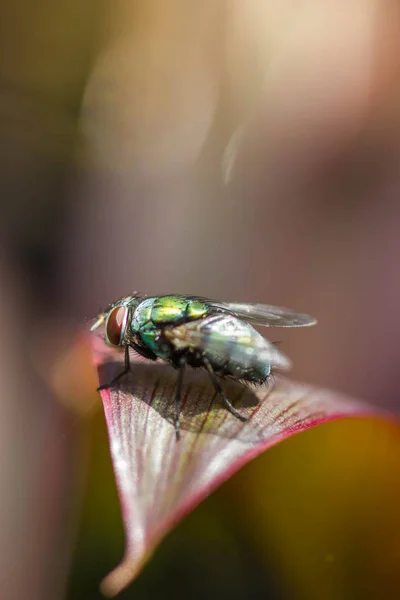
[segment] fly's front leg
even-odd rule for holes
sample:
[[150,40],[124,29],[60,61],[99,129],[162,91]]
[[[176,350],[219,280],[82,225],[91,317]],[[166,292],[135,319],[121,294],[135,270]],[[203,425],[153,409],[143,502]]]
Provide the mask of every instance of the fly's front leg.
[[207,358],[203,356],[203,363],[209,374],[210,378],[217,393],[220,396],[229,412],[237,418],[243,422],[247,421],[249,419],[243,415],[236,409],[225,395],[218,380],[216,375],[210,362]]
[[177,367],[179,371],[176,390],[175,397],[175,418],[174,423],[176,436],[176,440],[179,441],[180,437],[180,419],[181,399],[181,395],[184,371],[186,365],[186,361],[184,357],[180,357]]
[[129,347],[127,344],[125,347],[125,354],[124,369],[108,383],[100,385],[97,389],[97,391],[101,391],[101,390],[110,388],[111,387],[122,377],[128,373],[130,369],[130,364]]

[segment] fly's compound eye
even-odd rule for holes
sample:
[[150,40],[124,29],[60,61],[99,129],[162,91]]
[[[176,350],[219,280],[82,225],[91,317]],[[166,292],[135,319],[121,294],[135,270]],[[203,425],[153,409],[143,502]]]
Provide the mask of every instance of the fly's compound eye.
[[128,313],[128,309],[123,306],[119,306],[112,309],[108,317],[106,326],[105,330],[106,336],[106,342],[110,345],[115,347],[120,346],[123,340],[124,335],[127,321]]

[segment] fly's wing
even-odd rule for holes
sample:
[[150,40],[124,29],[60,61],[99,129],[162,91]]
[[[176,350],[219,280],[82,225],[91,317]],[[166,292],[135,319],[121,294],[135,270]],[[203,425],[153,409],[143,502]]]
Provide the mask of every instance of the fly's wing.
[[259,304],[232,303],[222,304],[239,317],[257,325],[272,327],[302,327],[315,325],[317,323],[316,319],[306,314],[298,313],[286,308],[276,306]]
[[218,311],[227,312],[256,325],[270,327],[302,327],[315,325],[318,321],[310,315],[298,313],[290,309],[271,305],[238,303],[225,303],[205,298],[195,297]]
[[235,358],[245,366],[255,363],[261,364],[265,363],[278,370],[288,370],[291,366],[290,360],[278,350],[276,346],[264,338],[249,324],[231,315],[222,314],[211,316],[201,320],[193,321],[184,324],[164,331],[164,334],[178,351],[189,349],[210,354],[219,358],[222,362],[230,356]]

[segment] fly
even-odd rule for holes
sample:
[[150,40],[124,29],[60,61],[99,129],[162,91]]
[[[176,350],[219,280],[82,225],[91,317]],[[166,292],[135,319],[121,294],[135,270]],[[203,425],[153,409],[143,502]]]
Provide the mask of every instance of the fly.
[[204,368],[207,372],[215,390],[231,413],[242,421],[248,420],[232,404],[223,392],[219,377],[229,377],[238,381],[260,384],[266,381],[272,372],[288,370],[291,365],[289,359],[255,329],[253,325],[272,327],[301,327],[314,325],[317,321],[313,317],[280,307],[258,304],[225,303],[194,296],[171,295],[150,297],[134,295],[119,299],[98,316],[90,331],[92,331],[105,324],[105,342],[113,348],[125,348],[125,365],[123,370],[109,382],[100,386],[98,390],[111,387],[130,370],[129,348],[133,348],[140,355],[151,360],[163,359],[179,370],[175,398],[175,414],[174,423],[177,441],[180,436],[180,422],[181,394],[185,365]]

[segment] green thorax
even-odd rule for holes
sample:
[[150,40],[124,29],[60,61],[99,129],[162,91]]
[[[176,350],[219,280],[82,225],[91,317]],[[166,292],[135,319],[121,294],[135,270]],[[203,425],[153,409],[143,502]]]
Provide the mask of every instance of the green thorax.
[[178,325],[190,321],[203,318],[209,313],[210,309],[208,305],[200,301],[180,296],[169,295],[169,296],[154,297],[146,298],[139,303],[132,316],[131,323],[132,334],[159,356],[164,358],[169,352],[169,348],[165,347],[160,341],[159,331],[165,326],[170,325]]

